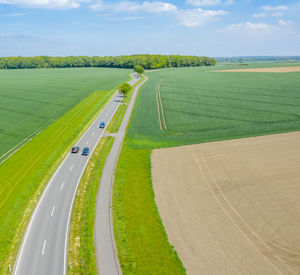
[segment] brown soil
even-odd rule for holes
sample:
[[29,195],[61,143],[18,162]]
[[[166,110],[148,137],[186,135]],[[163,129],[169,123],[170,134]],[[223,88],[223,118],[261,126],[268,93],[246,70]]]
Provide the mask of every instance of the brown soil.
[[209,143],[187,146],[154,150],[152,157],[152,168],[153,184],[157,206],[170,241],[178,253],[189,274],[300,274],[300,132]]
[[300,72],[300,66],[291,66],[289,67],[280,67],[266,68],[262,68],[244,69],[240,69],[224,70],[220,70],[214,72],[266,72],[279,73],[296,72]]

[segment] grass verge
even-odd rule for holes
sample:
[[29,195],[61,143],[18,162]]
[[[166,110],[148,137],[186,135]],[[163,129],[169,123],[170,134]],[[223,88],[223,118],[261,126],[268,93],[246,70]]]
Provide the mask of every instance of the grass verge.
[[94,232],[95,212],[96,198],[104,165],[114,140],[112,137],[103,137],[97,146],[88,164],[82,177],[77,191],[77,195],[74,203],[70,227],[68,261],[72,263],[72,268],[68,267],[68,274],[97,274],[97,270],[96,253],[94,243]]
[[124,275],[129,274],[185,274],[185,270],[176,252],[169,243],[154,200],[154,193],[152,188],[151,173],[150,149],[134,149],[129,147],[125,141],[119,160],[116,171],[113,193],[113,217],[116,242],[118,250],[118,254],[122,269]]
[[127,109],[127,105],[129,103],[132,96],[134,89],[146,78],[143,76],[141,76],[140,80],[135,83],[132,87],[128,94],[123,100],[122,102],[126,104],[126,105],[120,105],[118,109],[110,123],[106,129],[106,132],[109,133],[114,133],[118,132],[119,129]]
[[42,192],[50,179],[52,175],[68,152],[70,147],[75,143],[78,138],[88,127],[93,120],[103,108],[113,94],[113,90],[109,91],[96,91],[82,101],[23,147],[0,166],[0,237],[0,274],[7,274],[9,263],[13,266],[25,231],[33,210]]
[[119,129],[128,106],[126,105],[120,105],[118,108],[118,109],[111,121],[106,129],[106,132],[109,133],[114,133],[118,132]]

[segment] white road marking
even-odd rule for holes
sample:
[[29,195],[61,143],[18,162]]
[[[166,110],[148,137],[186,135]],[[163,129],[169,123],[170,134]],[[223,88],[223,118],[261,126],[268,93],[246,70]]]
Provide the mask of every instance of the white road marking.
[[73,171],[72,170],[74,166],[75,165],[72,165],[69,170],[69,171]]
[[87,140],[86,145],[88,145],[89,141],[88,142]]
[[42,255],[44,255],[45,251],[46,244],[46,240],[44,240],[42,252]]
[[52,217],[55,209],[55,205],[54,205],[51,212],[51,217]]
[[60,188],[60,190],[61,192],[64,186],[64,182],[63,182]]

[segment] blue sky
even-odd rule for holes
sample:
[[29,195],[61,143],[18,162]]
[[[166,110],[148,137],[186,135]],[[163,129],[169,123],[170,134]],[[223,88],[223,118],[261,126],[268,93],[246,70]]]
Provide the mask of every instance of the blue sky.
[[47,55],[57,56],[78,55],[97,55],[102,56],[144,53],[161,54],[184,54],[213,56],[270,55],[300,55],[300,0],[295,1],[289,0],[258,1],[252,0],[182,0],[157,1],[121,0],[0,0],[0,56],[24,56]]

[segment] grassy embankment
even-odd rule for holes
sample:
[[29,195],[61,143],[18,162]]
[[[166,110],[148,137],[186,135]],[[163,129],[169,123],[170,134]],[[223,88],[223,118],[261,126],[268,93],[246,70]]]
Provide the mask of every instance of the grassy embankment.
[[74,144],[80,135],[86,130],[89,125],[112,96],[114,90],[94,92],[69,111],[23,147],[0,166],[0,222],[1,226],[0,231],[0,273],[5,273],[8,269],[9,264],[13,265],[24,233],[32,212],[37,202],[40,195],[54,172],[68,152],[70,147]]
[[72,213],[72,217],[70,227],[68,259],[68,263],[72,262],[72,268],[68,267],[68,274],[97,274],[97,270],[96,253],[94,243],[94,234],[95,212],[96,199],[103,168],[107,157],[114,140],[112,137],[102,137],[89,162],[81,179],[77,192],[76,200],[75,200]]
[[[300,117],[298,112],[300,103],[299,91],[300,83],[299,73],[276,74],[270,73],[212,73],[214,69],[225,69],[221,66],[217,68],[188,68],[172,70],[163,70],[149,73],[150,79],[143,87],[137,100],[136,104],[117,168],[113,195],[114,225],[119,257],[124,274],[185,274],[184,268],[169,244],[156,207],[151,179],[151,149],[157,148],[258,135],[298,130],[300,129]],[[161,96],[168,130],[160,130],[156,102],[156,85],[161,81]],[[231,65],[225,68],[235,68],[239,66]],[[270,64],[271,68],[280,64]]]

